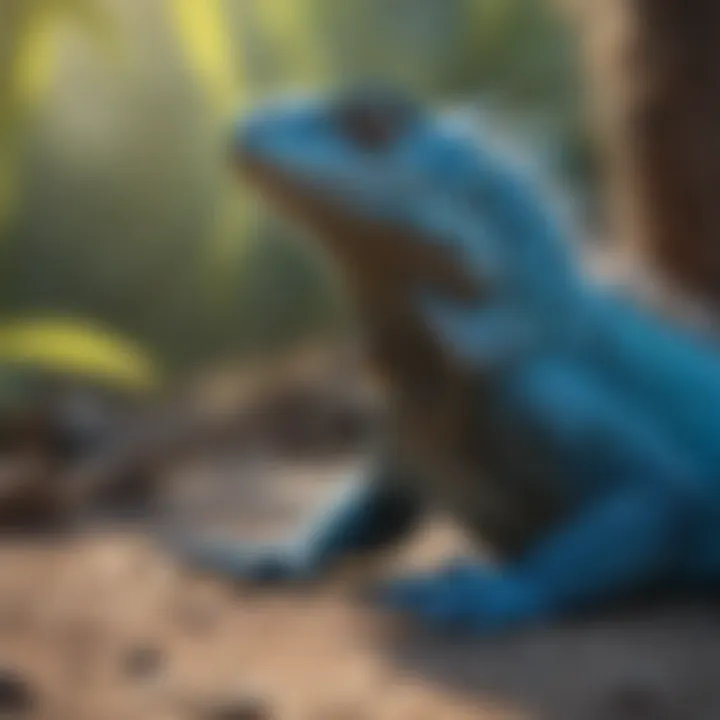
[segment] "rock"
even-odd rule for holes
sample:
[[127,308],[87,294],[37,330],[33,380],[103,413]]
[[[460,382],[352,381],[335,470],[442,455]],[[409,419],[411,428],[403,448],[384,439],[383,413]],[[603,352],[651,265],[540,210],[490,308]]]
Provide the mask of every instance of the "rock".
[[0,672],[0,715],[4,716],[9,715],[16,716],[29,715],[36,710],[37,702],[36,693],[27,680],[16,671],[4,668]]

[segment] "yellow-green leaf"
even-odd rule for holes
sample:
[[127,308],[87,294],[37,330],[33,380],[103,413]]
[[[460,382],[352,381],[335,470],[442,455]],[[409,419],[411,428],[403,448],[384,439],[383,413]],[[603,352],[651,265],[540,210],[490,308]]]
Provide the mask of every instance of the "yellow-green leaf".
[[70,319],[50,319],[16,320],[0,326],[0,363],[27,368],[54,374],[69,375],[108,385],[135,390],[149,390],[159,382],[159,373],[151,359],[133,342],[90,322],[85,323]]

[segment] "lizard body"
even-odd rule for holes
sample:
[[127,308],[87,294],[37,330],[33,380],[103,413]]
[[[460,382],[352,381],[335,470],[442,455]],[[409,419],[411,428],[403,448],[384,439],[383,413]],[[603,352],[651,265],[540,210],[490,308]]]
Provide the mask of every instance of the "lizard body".
[[720,355],[689,332],[666,324],[592,284],[580,272],[562,230],[533,186],[486,148],[390,94],[361,94],[270,109],[240,122],[235,140],[238,160],[253,182],[276,204],[311,227],[331,252],[355,295],[375,364],[387,379],[392,413],[388,443],[372,474],[352,487],[298,541],[276,549],[184,547],[190,559],[239,576],[310,578],[347,553],[373,550],[401,538],[427,506],[444,506],[477,537],[496,551],[497,565],[461,562],[433,575],[394,580],[379,595],[388,607],[416,614],[430,622],[489,633],[553,617],[660,584],[712,587],[720,574]]

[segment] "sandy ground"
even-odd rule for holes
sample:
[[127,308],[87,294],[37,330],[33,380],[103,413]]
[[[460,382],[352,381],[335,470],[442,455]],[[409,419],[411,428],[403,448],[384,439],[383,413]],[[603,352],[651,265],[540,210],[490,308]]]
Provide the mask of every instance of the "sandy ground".
[[[66,720],[170,720],[175,718],[313,720],[439,720],[525,718],[561,720],[649,719],[716,720],[720,715],[720,625],[711,607],[672,607],[623,612],[494,641],[434,637],[400,625],[353,601],[352,589],[373,570],[354,566],[317,588],[254,591],[188,572],[159,551],[152,540],[152,523],[104,523],[72,536],[3,541],[0,556],[0,717],[62,718]],[[177,520],[190,505],[201,525],[243,536],[294,525],[325,492],[338,467],[233,470],[198,468],[177,482],[178,498],[170,514]],[[460,543],[450,530],[435,527],[386,562],[393,567],[435,562]],[[210,501],[205,516],[197,493],[197,472],[202,475],[207,496],[213,496],[213,473],[235,478],[256,475],[230,502],[227,487],[217,492],[213,522]],[[264,472],[273,476],[272,484],[257,482]],[[218,497],[225,513],[218,513]]]

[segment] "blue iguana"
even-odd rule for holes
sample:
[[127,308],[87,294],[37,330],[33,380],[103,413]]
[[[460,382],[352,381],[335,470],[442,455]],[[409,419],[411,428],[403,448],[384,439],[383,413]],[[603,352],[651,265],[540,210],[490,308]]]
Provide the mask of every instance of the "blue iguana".
[[188,560],[239,577],[300,580],[314,577],[348,554],[376,550],[404,537],[426,508],[444,508],[494,553],[494,563],[462,559],[437,572],[391,580],[372,595],[386,607],[443,627],[490,633],[543,621],[658,586],[707,589],[720,579],[720,357],[709,342],[648,312],[584,277],[565,232],[534,183],[494,151],[490,143],[464,133],[452,123],[391,93],[360,91],[335,97],[274,105],[240,120],[234,135],[234,157],[249,179],[273,203],[309,227],[329,251],[354,294],[375,365],[387,380],[391,413],[387,441],[367,477],[360,479],[299,539],[277,547],[241,548],[192,545],[181,548]]

